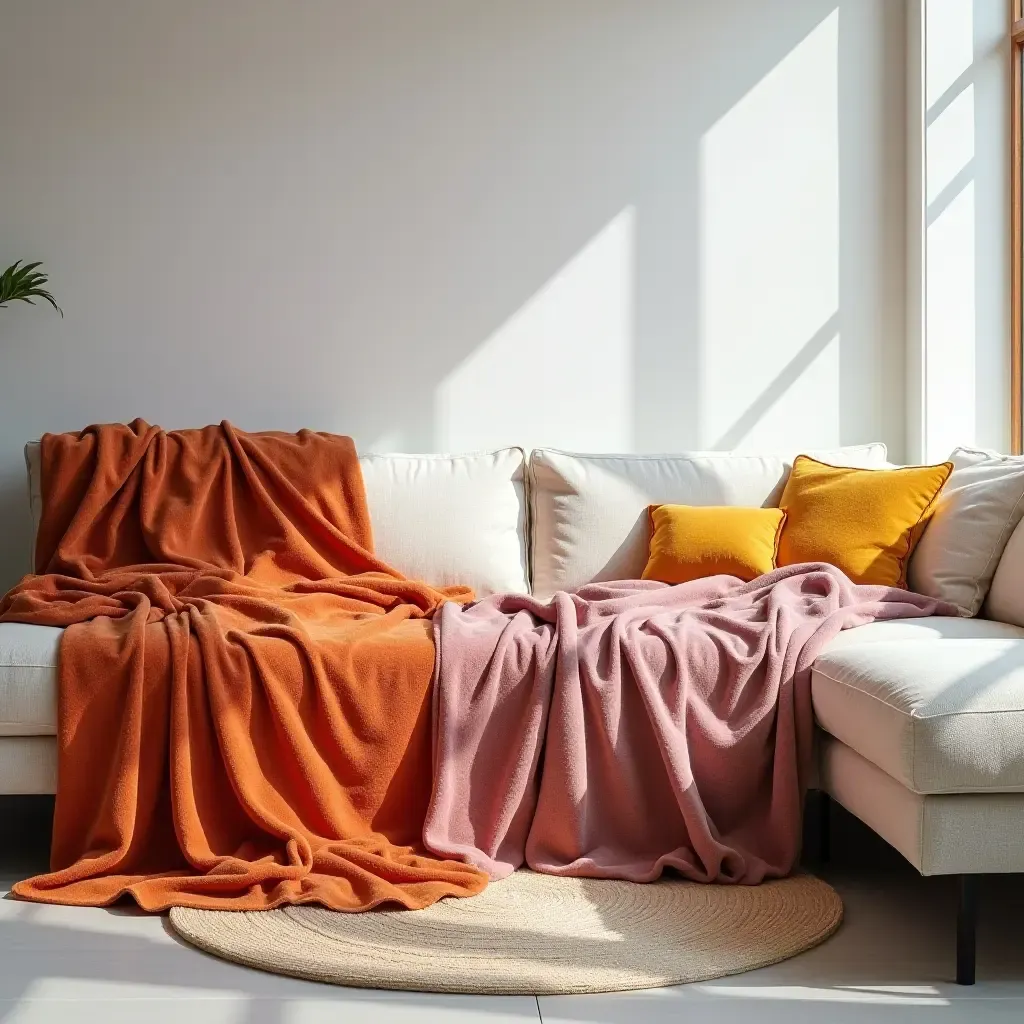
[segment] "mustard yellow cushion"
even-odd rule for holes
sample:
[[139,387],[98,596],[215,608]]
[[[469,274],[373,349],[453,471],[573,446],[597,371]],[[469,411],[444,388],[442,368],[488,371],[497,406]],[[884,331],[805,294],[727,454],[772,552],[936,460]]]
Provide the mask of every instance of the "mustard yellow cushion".
[[796,460],[779,503],[787,515],[780,539],[777,566],[809,562],[827,562],[842,570],[853,582],[905,588],[908,560],[933,511],[935,501],[952,470],[952,463],[892,469],[866,469],[834,467],[801,454]]
[[780,508],[721,507],[676,505],[652,505],[649,509],[653,531],[650,546],[650,556],[641,578],[675,584],[709,576],[725,574],[749,581],[774,569],[777,546],[785,515]]

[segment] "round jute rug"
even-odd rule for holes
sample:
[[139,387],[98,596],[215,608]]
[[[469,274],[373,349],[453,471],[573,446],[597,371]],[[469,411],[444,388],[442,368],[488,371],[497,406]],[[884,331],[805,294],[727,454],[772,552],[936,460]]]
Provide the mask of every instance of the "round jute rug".
[[384,910],[348,915],[309,905],[257,912],[212,911],[175,908],[170,911],[171,926],[188,942],[224,958],[264,970],[338,985],[452,993],[519,994],[589,993],[647,988],[706,980],[773,964],[818,944],[834,932],[842,918],[842,901],[830,886],[813,876],[800,875],[755,886],[700,885],[671,878],[648,884],[552,876],[520,871],[471,898],[446,899],[423,911]]

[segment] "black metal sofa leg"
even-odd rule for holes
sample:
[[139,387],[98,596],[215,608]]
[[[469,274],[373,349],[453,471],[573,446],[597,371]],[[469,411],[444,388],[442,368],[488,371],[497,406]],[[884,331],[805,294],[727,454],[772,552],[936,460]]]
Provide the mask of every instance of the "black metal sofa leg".
[[975,984],[976,968],[976,934],[978,891],[978,877],[973,875],[962,875],[958,877],[959,898],[957,919],[956,980],[959,985],[971,985]]

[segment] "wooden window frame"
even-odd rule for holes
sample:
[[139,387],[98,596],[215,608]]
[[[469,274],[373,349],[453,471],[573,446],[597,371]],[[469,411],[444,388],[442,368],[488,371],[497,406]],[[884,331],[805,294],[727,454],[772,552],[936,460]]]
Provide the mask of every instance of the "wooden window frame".
[[1014,454],[1021,454],[1024,447],[1024,349],[1022,279],[1024,272],[1024,202],[1024,163],[1022,159],[1024,126],[1024,71],[1021,66],[1024,59],[1024,0],[1011,0],[1012,95],[1011,102],[1011,216],[1012,225],[1011,280],[1011,449]]

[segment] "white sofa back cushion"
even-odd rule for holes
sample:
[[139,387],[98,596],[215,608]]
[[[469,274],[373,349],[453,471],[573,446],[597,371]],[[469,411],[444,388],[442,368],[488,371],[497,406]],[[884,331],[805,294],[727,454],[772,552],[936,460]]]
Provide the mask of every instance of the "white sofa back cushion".
[[[459,455],[368,455],[360,457],[377,555],[410,578],[421,579],[439,586],[467,584],[481,596],[498,592],[528,593],[526,526],[525,457],[521,448],[510,448],[494,452]],[[42,504],[38,441],[26,446],[33,534],[37,531]]]
[[911,558],[908,569],[908,585],[911,590],[955,604],[964,616],[977,615],[988,592],[1008,541],[1024,514],[1024,458],[1001,455],[994,452],[960,447],[949,456],[954,468],[938,499],[932,517]]
[[[552,449],[534,449],[529,467],[532,546],[532,579],[534,595],[545,599],[558,590],[571,590],[594,581],[639,578],[647,561],[650,535],[647,507],[653,503],[767,507],[776,506],[795,456],[771,455],[766,456],[700,452],[671,455],[602,455],[569,453]],[[879,443],[813,453],[816,457],[842,465],[873,467],[886,465],[886,447]]]
[[996,569],[984,608],[984,613],[987,618],[1024,627],[1024,520],[1022,520],[1011,535]]
[[371,455],[360,457],[378,557],[410,577],[442,586],[464,584],[473,588],[478,596],[504,592],[528,593],[527,516],[524,450],[511,448],[489,453],[458,455]]

